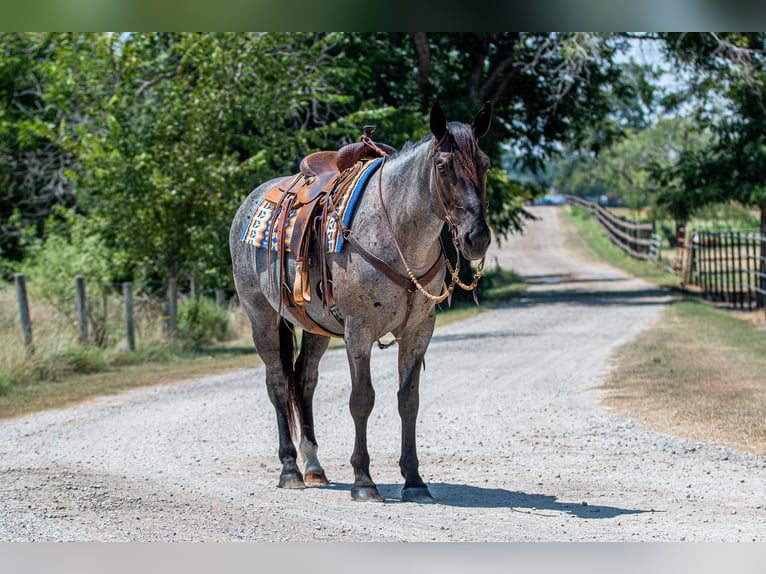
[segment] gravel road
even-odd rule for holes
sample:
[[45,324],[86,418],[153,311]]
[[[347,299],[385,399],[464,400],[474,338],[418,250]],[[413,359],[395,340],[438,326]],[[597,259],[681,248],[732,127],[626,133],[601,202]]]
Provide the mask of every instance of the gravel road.
[[124,393],[71,408],[40,413],[0,424],[0,539],[7,541],[318,541],[735,541],[766,540],[766,458],[644,430],[634,421],[618,418],[600,406],[599,380],[609,371],[611,351],[656,321],[669,298],[663,293],[604,264],[575,260],[563,254],[555,208],[535,208],[541,219],[530,225],[525,235],[492,247],[488,262],[521,271],[532,284],[526,296],[510,305],[437,329],[428,352],[422,381],[419,444],[422,474],[436,500],[430,504],[399,503],[401,480],[398,469],[399,425],[396,403],[396,351],[374,351],[372,367],[378,401],[369,423],[370,468],[386,502],[361,504],[350,499],[353,424],[348,410],[349,376],[344,351],[330,352],[324,357],[315,401],[319,456],[331,482],[329,487],[292,491],[275,488],[279,471],[274,413],[267,398],[261,368]]

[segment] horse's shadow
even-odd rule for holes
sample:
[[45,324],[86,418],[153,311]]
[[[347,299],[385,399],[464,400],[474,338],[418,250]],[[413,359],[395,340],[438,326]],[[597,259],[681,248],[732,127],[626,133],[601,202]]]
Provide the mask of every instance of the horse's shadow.
[[[586,501],[568,502],[558,500],[556,496],[551,495],[519,492],[496,488],[484,488],[472,485],[440,483],[429,483],[429,488],[434,499],[432,503],[465,508],[507,508],[513,511],[544,515],[546,511],[569,514],[584,519],[601,519],[612,518],[623,515],[649,513],[655,510],[632,509],[590,504]],[[378,484],[378,490],[387,503],[400,503],[401,484]],[[350,491],[352,485],[345,483],[332,483],[325,488]]]

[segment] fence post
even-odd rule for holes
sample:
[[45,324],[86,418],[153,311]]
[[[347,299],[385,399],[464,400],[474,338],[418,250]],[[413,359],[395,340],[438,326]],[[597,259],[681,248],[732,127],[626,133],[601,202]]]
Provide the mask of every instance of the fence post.
[[129,350],[135,350],[135,334],[133,310],[132,283],[130,282],[124,282],[122,285],[125,311],[126,338]]
[[199,284],[198,280],[196,276],[192,276],[190,279],[190,291],[192,298],[196,300],[199,299]]
[[76,296],[76,311],[78,319],[78,331],[81,344],[84,346],[88,346],[88,329],[87,310],[85,277],[81,275],[75,276]]
[[225,305],[225,295],[224,290],[220,288],[216,288],[215,291],[215,298],[216,304],[219,308],[223,308]]
[[14,279],[17,295],[19,310],[21,328],[25,346],[27,353],[31,355],[34,351],[31,321],[26,286],[25,275],[20,273],[14,275]]
[[167,296],[167,305],[168,317],[167,330],[170,337],[175,339],[177,332],[177,277],[168,277]]

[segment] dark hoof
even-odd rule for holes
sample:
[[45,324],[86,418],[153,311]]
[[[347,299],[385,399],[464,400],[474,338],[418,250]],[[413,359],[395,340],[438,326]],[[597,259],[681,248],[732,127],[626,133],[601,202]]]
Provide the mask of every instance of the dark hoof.
[[305,485],[304,481],[300,473],[287,473],[281,475],[279,481],[278,488],[294,489],[304,489]]
[[353,487],[351,491],[352,500],[360,502],[381,502],[384,500],[375,486],[367,486],[363,487]]
[[411,487],[402,489],[401,500],[404,502],[429,502],[434,500],[427,487],[423,486],[424,487]]
[[304,479],[306,485],[325,486],[329,484],[329,483],[323,470],[313,470],[309,471],[306,471]]

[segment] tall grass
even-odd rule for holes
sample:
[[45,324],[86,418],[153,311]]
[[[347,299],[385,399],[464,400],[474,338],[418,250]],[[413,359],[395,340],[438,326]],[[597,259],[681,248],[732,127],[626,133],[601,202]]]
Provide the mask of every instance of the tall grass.
[[213,303],[205,301],[180,302],[179,338],[170,340],[164,330],[164,321],[161,302],[149,297],[134,298],[134,322],[137,342],[135,351],[127,348],[124,318],[124,305],[121,297],[114,295],[100,302],[104,313],[102,317],[104,332],[101,347],[94,344],[84,346],[79,342],[76,323],[71,313],[64,312],[43,298],[31,286],[29,295],[33,337],[33,352],[28,352],[23,343],[15,289],[8,285],[0,285],[0,394],[6,394],[13,385],[29,385],[44,381],[57,381],[76,374],[95,373],[122,366],[151,362],[168,362],[180,357],[188,357],[206,345],[241,337],[242,319],[230,320],[239,313],[238,309],[218,310]]
[[[61,311],[35,291],[34,285],[28,282],[35,353],[29,355],[24,347],[18,316],[16,293],[12,285],[0,285],[0,418],[76,403],[85,399],[136,387],[171,382],[238,369],[255,367],[259,362],[252,342],[249,322],[240,305],[232,305],[222,311],[206,300],[183,299],[179,305],[179,338],[169,339],[165,332],[162,303],[151,297],[138,296],[133,300],[136,329],[136,350],[129,351],[125,340],[122,298],[114,294],[101,302],[106,312],[104,346],[81,346],[73,314]],[[449,308],[443,304],[437,315],[437,324],[441,325],[472,316],[516,295],[524,288],[519,278],[508,272],[488,271],[480,283],[480,307],[464,304]],[[333,339],[332,348],[343,347],[342,339]]]

